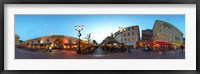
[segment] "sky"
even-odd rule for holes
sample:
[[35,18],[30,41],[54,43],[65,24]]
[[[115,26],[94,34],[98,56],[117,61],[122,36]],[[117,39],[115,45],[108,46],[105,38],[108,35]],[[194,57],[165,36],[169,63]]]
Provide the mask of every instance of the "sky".
[[92,40],[96,40],[99,43],[108,36],[110,36],[112,32],[113,33],[117,32],[119,29],[119,27],[127,27],[137,25],[139,25],[140,33],[142,36],[141,31],[147,29],[152,29],[154,24],[156,20],[161,20],[169,23],[173,25],[179,29],[183,34],[183,37],[185,37],[185,15],[174,15],[176,14],[170,15],[146,15],[126,14],[113,14],[115,15],[109,14],[100,14],[92,15],[94,14],[83,15],[79,14],[81,15],[15,15],[15,34],[19,35],[21,40],[25,41],[26,40],[35,38],[43,36],[52,35],[50,34],[58,35],[62,35],[76,37],[78,38],[77,35],[78,32],[75,30],[75,26],[83,25],[84,27],[82,31],[81,32],[82,35],[81,38],[82,39],[87,36],[87,34],[91,33],[91,38]]

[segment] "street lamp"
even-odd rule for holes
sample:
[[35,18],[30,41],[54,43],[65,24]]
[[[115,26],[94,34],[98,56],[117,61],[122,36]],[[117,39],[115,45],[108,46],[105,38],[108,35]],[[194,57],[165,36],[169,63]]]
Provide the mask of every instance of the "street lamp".
[[80,31],[83,30],[84,26],[82,25],[80,26],[75,26],[75,30],[78,31],[77,37],[78,35],[79,39],[79,43],[78,50],[78,54],[80,54],[81,53],[80,48],[81,50],[80,45],[80,38],[81,34]]
[[121,44],[122,42],[122,37],[123,35],[122,34],[125,30],[126,32],[126,29],[122,27],[119,27],[119,31],[121,34]]

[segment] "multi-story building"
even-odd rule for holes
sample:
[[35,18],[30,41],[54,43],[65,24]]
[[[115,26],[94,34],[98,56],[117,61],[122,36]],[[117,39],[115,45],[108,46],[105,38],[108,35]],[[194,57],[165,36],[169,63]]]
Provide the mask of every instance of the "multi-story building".
[[115,33],[115,39],[119,42],[124,43],[126,45],[135,46],[133,47],[137,46],[137,45],[140,40],[139,26],[137,24],[136,26],[132,26],[124,28],[126,29],[126,30],[122,32],[119,32],[119,31]]
[[117,31],[118,32],[114,33],[115,37],[114,36],[115,40],[116,40],[121,43],[123,42],[122,39],[123,41],[123,37],[121,32]]
[[20,44],[19,35],[16,35],[15,33],[15,45],[19,45]]
[[142,30],[142,42],[152,42],[153,30],[151,29],[145,29],[147,30]]
[[142,35],[139,46],[143,46],[142,47],[146,45],[150,46],[150,44],[151,44],[153,40],[152,35],[153,37],[153,33],[152,29],[145,29],[147,30],[142,30]]
[[153,31],[153,41],[154,43],[159,42],[163,44],[173,44],[177,46],[181,46],[179,45],[183,44],[183,33],[181,31],[171,24],[170,23],[159,20],[156,20],[154,24]]

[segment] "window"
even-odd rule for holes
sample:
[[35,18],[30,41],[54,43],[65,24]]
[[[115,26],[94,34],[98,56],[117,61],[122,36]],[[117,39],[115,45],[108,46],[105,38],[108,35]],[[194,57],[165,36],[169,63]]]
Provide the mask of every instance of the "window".
[[130,30],[130,27],[128,27],[128,30]]
[[131,39],[134,40],[134,37]]
[[40,43],[40,40],[38,40],[38,43]]
[[128,31],[128,36],[130,36],[130,33]]
[[33,45],[33,40],[32,43]]
[[126,38],[124,38],[124,41],[126,41]]
[[132,31],[132,36],[134,36],[134,31]]
[[128,40],[129,41],[130,41],[129,37]]
[[132,27],[132,30],[134,30],[134,27]]
[[126,37],[126,33],[124,33],[124,37]]

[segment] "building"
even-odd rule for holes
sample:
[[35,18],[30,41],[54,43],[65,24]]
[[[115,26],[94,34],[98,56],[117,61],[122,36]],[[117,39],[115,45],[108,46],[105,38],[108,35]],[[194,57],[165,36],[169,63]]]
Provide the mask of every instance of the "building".
[[153,38],[152,40],[153,33],[153,30],[151,29],[145,29],[147,30],[142,30],[142,42],[152,42]]
[[142,41],[142,46],[146,45],[151,44],[153,40],[152,35],[153,37],[153,30],[151,29],[145,29],[147,30],[142,30],[142,36],[141,43]]
[[115,34],[115,38],[118,42],[123,43],[126,45],[131,46],[135,46],[133,47],[137,46],[140,40],[139,26],[137,24],[136,26],[132,26],[124,28],[126,29],[126,30],[122,32],[117,31]]
[[172,45],[172,44],[177,46],[179,47],[182,43],[183,45],[183,33],[181,31],[171,24],[170,23],[159,20],[156,20],[154,24],[153,31],[153,42],[158,44],[158,46],[163,45]]
[[20,39],[19,35],[15,34],[15,45],[19,45],[20,43],[19,37]]
[[123,42],[123,38],[122,33],[121,34],[118,30],[115,34],[114,32],[115,38],[114,36],[115,40],[116,40],[121,43]]
[[[22,43],[22,46],[25,46],[26,48],[30,48],[45,49],[49,48],[62,49],[66,49],[77,48],[78,44],[78,40],[79,42],[78,38],[68,36],[60,35],[52,35],[48,36],[44,36],[28,40],[27,40]],[[87,41],[81,40],[81,46],[82,48],[85,44],[89,44]]]

